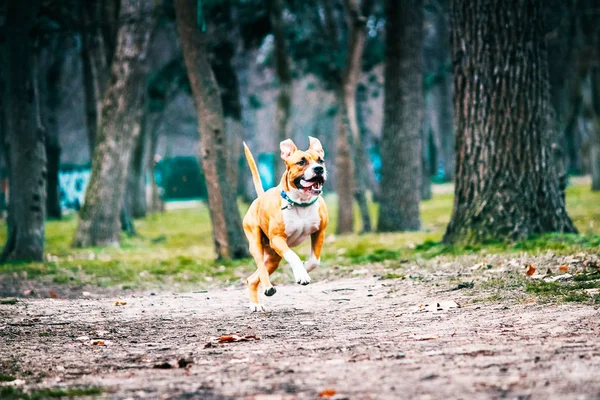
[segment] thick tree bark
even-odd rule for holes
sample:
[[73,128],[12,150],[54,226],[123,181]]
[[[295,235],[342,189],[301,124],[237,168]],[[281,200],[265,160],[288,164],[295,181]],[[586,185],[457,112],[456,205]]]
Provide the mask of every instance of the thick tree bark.
[[381,143],[382,168],[381,191],[378,230],[382,232],[391,231],[408,231],[421,229],[419,205],[421,197],[422,159],[422,120],[423,108],[422,75],[423,11],[423,4],[421,0],[412,0],[405,2],[398,2],[394,0],[386,0],[386,33],[384,101],[384,122]]
[[176,18],[182,50],[198,114],[200,139],[201,139],[201,161],[207,184],[209,208],[213,227],[213,235],[217,257],[221,259],[248,257],[247,243],[243,233],[240,214],[237,205],[235,192],[228,181],[226,138],[222,105],[216,80],[207,57],[206,37],[196,24],[197,4],[196,0],[175,0]]
[[27,7],[23,7],[22,1],[9,0],[7,6],[7,18],[6,22],[8,55],[7,104],[8,131],[6,136],[8,177],[9,181],[8,232],[6,244],[0,257],[0,261],[42,261],[44,252],[46,193],[46,183],[47,175],[44,130],[42,126],[39,107],[39,93],[36,87],[35,58],[33,54],[32,29],[40,2],[36,1],[29,2]]
[[[279,89],[275,114],[275,125],[276,139],[275,148],[279,148],[279,143],[290,137],[290,128],[289,123],[291,111],[292,93],[292,78],[285,41],[285,32],[284,28],[282,0],[269,0],[269,13],[271,24],[273,28],[274,44],[275,68],[278,81],[278,89]],[[285,171],[285,164],[281,162],[277,162],[275,172],[276,181]]]
[[577,232],[565,210],[564,192],[552,163],[549,112],[548,68],[543,33],[542,0],[514,0],[509,6],[502,0],[454,0],[451,4],[451,17],[455,97],[454,95],[457,148],[454,209],[444,239],[445,243],[470,242],[483,242],[489,240],[515,240],[546,232]]
[[92,163],[92,171],[83,206],[80,212],[79,224],[74,238],[73,246],[78,247],[119,245],[120,236],[119,216],[123,202],[127,171],[130,165],[131,154],[140,130],[141,117],[146,79],[144,65],[146,61],[148,45],[155,20],[153,0],[125,0],[121,5],[119,17],[120,25],[118,32],[117,46],[112,65],[110,84],[107,89],[103,102],[101,124]]

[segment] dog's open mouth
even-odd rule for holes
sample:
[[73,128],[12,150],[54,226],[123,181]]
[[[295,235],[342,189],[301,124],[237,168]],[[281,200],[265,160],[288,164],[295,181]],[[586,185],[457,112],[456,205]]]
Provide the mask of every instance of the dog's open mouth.
[[306,180],[301,177],[296,179],[294,182],[297,188],[305,193],[310,193],[314,195],[318,195],[322,193],[322,189],[324,181],[323,176],[318,175],[309,180]]

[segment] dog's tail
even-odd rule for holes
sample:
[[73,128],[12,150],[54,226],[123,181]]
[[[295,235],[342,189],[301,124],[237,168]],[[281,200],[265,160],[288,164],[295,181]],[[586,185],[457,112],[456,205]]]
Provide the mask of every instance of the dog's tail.
[[264,191],[256,163],[250,150],[244,141],[243,144],[246,158],[251,171],[253,181],[257,196],[263,195]]

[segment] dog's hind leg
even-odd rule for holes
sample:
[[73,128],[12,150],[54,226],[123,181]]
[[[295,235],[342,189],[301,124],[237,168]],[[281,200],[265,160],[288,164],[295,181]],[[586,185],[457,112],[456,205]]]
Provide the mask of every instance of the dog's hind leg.
[[257,277],[265,290],[265,294],[269,296],[274,294],[275,290],[270,281],[269,277],[269,273],[265,264],[264,249],[262,241],[262,233],[257,225],[254,227],[245,225],[244,230],[249,242],[249,249],[257,265],[257,271],[252,276],[247,279],[247,283],[249,288],[250,304],[251,309],[257,311],[263,310],[263,307],[259,303],[257,290],[258,286]]
[[251,276],[247,278],[246,282],[248,287],[249,293],[250,307],[252,311],[265,311],[261,304],[260,306],[258,294],[259,278],[258,269]]
[[[264,264],[267,271],[270,276],[278,267],[282,257],[278,255],[270,246],[266,245],[264,248]],[[271,286],[270,288],[266,288],[265,293],[266,296],[270,296],[275,295],[276,291],[275,287]]]

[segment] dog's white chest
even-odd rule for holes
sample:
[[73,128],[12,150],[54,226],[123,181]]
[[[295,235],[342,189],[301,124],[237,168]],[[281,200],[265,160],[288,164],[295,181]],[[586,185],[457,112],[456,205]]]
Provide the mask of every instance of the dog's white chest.
[[282,203],[283,211],[282,209],[285,232],[287,236],[287,244],[291,247],[299,245],[313,233],[317,231],[320,227],[319,206],[319,202],[307,207],[297,207],[299,206],[286,207],[288,203],[284,200]]

